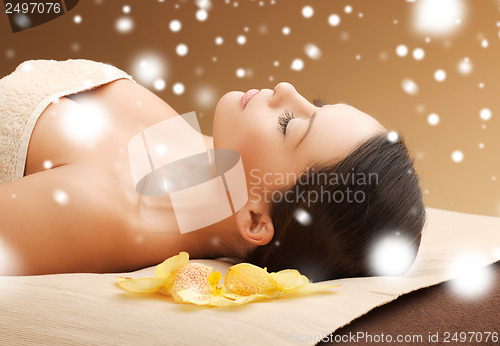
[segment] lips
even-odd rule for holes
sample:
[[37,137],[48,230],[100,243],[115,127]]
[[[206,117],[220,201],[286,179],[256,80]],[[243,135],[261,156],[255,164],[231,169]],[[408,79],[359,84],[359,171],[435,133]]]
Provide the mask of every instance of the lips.
[[254,96],[261,91],[257,89],[249,89],[243,96],[241,102],[242,108],[244,109],[245,107],[253,96]]

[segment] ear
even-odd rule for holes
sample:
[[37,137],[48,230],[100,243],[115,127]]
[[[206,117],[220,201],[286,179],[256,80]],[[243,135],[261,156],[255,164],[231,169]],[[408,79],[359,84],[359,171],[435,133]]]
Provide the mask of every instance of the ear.
[[246,205],[237,212],[236,217],[236,221],[239,231],[244,239],[255,245],[264,245],[270,242],[274,235],[274,229],[272,221],[267,210],[267,205],[264,201],[258,202],[254,202],[248,201]]

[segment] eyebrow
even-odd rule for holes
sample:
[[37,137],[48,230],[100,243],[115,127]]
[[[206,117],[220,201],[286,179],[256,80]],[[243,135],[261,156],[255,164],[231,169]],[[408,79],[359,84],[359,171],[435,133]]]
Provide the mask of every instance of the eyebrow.
[[309,120],[309,124],[306,130],[306,131],[300,140],[295,146],[294,149],[296,149],[302,142],[306,137],[309,132],[310,132],[312,125],[313,122],[316,117],[317,112],[314,112],[311,116]]

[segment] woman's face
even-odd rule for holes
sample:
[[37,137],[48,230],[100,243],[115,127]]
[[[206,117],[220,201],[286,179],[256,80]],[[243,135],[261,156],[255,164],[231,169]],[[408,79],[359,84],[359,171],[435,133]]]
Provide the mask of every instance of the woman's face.
[[325,105],[321,107],[316,107],[299,94],[291,84],[283,82],[276,85],[275,90],[263,89],[251,98],[244,108],[241,100],[245,92],[234,91],[227,93],[221,98],[216,106],[213,131],[215,148],[231,149],[240,153],[245,171],[248,186],[264,185],[271,190],[280,188],[294,183],[285,178],[296,176],[313,164],[325,162],[337,162],[346,157],[356,146],[375,134],[387,132],[385,128],[372,117],[346,104]]

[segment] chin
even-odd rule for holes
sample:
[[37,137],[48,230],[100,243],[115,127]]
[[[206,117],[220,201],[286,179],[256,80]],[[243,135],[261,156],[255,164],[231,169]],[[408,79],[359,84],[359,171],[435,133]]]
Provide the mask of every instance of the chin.
[[214,148],[232,148],[227,146],[225,139],[231,135],[237,127],[237,122],[238,118],[241,114],[241,99],[244,94],[243,92],[235,91],[231,91],[222,96],[217,103],[214,114],[213,129],[213,134]]

